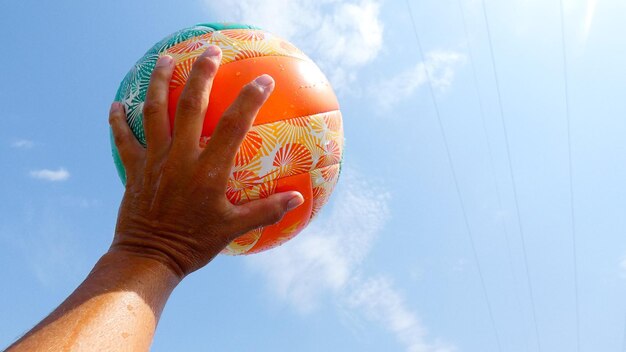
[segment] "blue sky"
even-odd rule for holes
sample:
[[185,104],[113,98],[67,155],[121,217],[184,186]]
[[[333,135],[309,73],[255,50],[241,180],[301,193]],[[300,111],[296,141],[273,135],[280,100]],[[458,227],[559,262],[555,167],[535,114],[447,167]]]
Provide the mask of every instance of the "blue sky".
[[[248,257],[217,257],[210,265],[188,277],[173,295],[161,319],[153,347],[153,351],[190,350],[247,351],[251,350],[346,351],[575,351],[577,347],[576,312],[578,306],[580,351],[624,351],[626,272],[626,83],[625,2],[616,0],[563,0],[570,112],[576,252],[574,261],[559,0],[485,0],[501,96],[499,100],[481,0],[410,1],[423,53],[419,53],[406,2],[386,0],[313,1],[257,0],[232,1],[38,2],[27,0],[0,4],[0,31],[5,34],[0,67],[5,83],[0,88],[0,178],[0,262],[4,284],[0,296],[0,345],[7,345],[56,307],[82,280],[110,242],[123,189],[113,167],[108,136],[107,109],[123,76],[152,44],[171,32],[200,22],[231,21],[253,23],[291,40],[320,65],[336,88],[344,116],[346,143],[344,172],[330,204],[302,234],[281,248]],[[430,77],[475,248],[474,256],[428,84]],[[574,262],[578,268],[578,305],[575,299]],[[507,154],[503,120],[506,125],[510,150]],[[460,8],[468,24],[465,32]],[[517,216],[514,185],[520,210]]]

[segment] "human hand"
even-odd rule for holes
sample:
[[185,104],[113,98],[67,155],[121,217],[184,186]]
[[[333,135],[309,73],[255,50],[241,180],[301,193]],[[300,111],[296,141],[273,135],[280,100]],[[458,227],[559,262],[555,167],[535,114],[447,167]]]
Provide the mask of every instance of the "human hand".
[[127,124],[123,105],[117,102],[112,104],[109,120],[117,147],[127,175],[126,189],[119,211],[115,235],[110,252],[125,252],[134,256],[154,258],[165,264],[181,278],[207,264],[235,238],[253,229],[279,222],[286,212],[302,204],[304,200],[299,192],[277,193],[265,198],[237,206],[230,203],[225,196],[226,185],[238,150],[257,113],[274,88],[274,81],[269,75],[262,75],[244,87],[237,98],[221,118],[213,134],[203,150],[199,142],[212,84],[221,59],[221,50],[212,45],[195,62],[178,104],[172,134],[168,117],[168,89],[174,68],[172,57],[164,56],[159,59],[152,74],[143,109],[147,149],[140,145]]

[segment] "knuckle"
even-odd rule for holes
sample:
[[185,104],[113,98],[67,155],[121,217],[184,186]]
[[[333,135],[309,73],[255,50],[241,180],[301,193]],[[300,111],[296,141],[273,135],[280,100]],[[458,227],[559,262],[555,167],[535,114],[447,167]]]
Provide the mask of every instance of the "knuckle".
[[126,144],[127,137],[123,131],[121,131],[119,127],[114,127],[112,128],[113,134],[113,139],[115,144],[120,150],[124,148]]
[[193,70],[196,71],[203,71],[201,72],[208,74],[210,78],[214,75],[217,70],[218,65],[216,61],[208,57],[200,57],[194,62],[193,66]]
[[261,96],[262,98],[262,93],[259,87],[253,82],[247,84],[242,88],[241,93],[241,98],[245,101],[251,101],[255,103],[259,103]]
[[144,174],[149,177],[155,174],[158,174],[161,169],[163,165],[165,160],[159,155],[152,154],[148,154],[146,158],[145,163]]
[[140,185],[136,175],[135,174],[131,169],[127,169],[127,175],[125,187],[126,191],[131,192],[135,192]]
[[225,135],[233,137],[246,135],[245,134],[248,130],[247,126],[241,117],[241,112],[240,114],[237,109],[234,113],[225,114],[222,118],[223,122],[222,130]]
[[154,99],[147,99],[144,104],[143,109],[143,110],[144,117],[148,117],[158,114],[162,111],[164,107],[163,103]]
[[282,220],[283,217],[285,213],[281,205],[275,205],[271,210],[270,208],[267,214],[267,225],[269,225],[277,223]]
[[203,194],[209,199],[218,199],[222,198],[222,192],[221,188],[217,187],[214,183],[207,180],[206,178],[202,177],[198,177],[197,181],[201,186],[203,190]]
[[162,67],[156,66],[152,72],[150,77],[151,81],[160,80],[164,80],[167,76],[167,67]]
[[181,97],[178,103],[178,110],[184,113],[194,113],[200,111],[202,106],[202,99],[198,96],[188,91],[185,96]]
[[225,189],[220,181],[216,179],[217,175],[215,174],[221,172],[218,170],[207,170],[204,168],[198,168],[192,175],[193,184],[195,189],[200,193],[209,198],[214,199],[219,199],[224,198],[225,193]]
[[220,203],[221,212],[220,210],[221,217],[225,223],[234,225],[241,224],[238,218],[238,214],[236,206],[235,206],[226,199],[221,201]]
[[109,115],[109,117],[108,121],[111,126],[115,126],[116,122],[123,117],[123,113],[119,111],[111,111]]
[[163,162],[160,166],[160,173],[164,175],[173,175],[180,174],[181,167],[180,163],[171,159],[166,160],[168,161]]
[[114,134],[114,142],[117,147],[121,150],[125,145],[125,139],[118,133],[116,134]]
[[116,116],[114,113],[110,113],[109,116],[108,120],[109,124],[114,131],[115,129],[114,125],[117,117]]

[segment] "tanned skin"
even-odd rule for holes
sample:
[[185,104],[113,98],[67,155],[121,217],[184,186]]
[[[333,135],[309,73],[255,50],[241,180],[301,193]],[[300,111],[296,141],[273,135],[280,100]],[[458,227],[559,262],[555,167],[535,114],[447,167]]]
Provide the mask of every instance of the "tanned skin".
[[198,146],[212,84],[221,60],[221,50],[212,45],[195,62],[177,107],[174,127],[171,132],[168,116],[168,87],[174,68],[173,59],[166,55],[159,59],[152,74],[143,110],[147,148],[143,147],[133,135],[127,123],[123,105],[118,102],[112,103],[109,120],[116,144],[127,174],[126,190],[120,207],[112,246],[99,260],[85,280],[58,308],[10,347],[7,351],[144,351],[149,349],[161,313],[171,293],[188,274],[206,265],[236,237],[253,229],[278,222],[286,212],[302,204],[304,200],[299,192],[285,192],[237,206],[230,203],[225,196],[226,185],[237,152],[258,111],[274,89],[274,81],[269,75],[262,75],[244,87],[238,97],[224,114],[205,149]]

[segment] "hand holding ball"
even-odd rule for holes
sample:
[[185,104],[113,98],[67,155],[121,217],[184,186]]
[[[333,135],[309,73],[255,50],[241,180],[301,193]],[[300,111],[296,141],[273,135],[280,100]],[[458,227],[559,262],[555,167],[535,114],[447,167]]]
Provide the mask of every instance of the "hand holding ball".
[[[116,99],[124,104],[128,123],[140,143],[146,145],[143,124],[143,106],[151,74],[158,58],[166,54],[174,58],[175,66],[169,89],[169,117],[172,130],[178,101],[195,60],[211,45],[219,46],[222,51],[221,65],[213,82],[199,144],[203,147],[211,137],[220,118],[235,99],[244,85],[263,74],[269,74],[275,81],[275,89],[258,113],[256,118],[239,149],[227,185],[226,196],[234,204],[241,204],[279,192],[296,190],[304,196],[304,204],[289,213],[278,223],[246,233],[230,243],[224,252],[230,254],[248,254],[263,251],[282,244],[299,233],[320,210],[327,201],[338,179],[343,149],[343,128],[338,102],[328,81],[315,64],[292,44],[265,31],[241,25],[207,24],[181,30],[158,43],[139,60],[120,85]],[[125,171],[113,144],[114,159],[121,178],[125,182]]]

